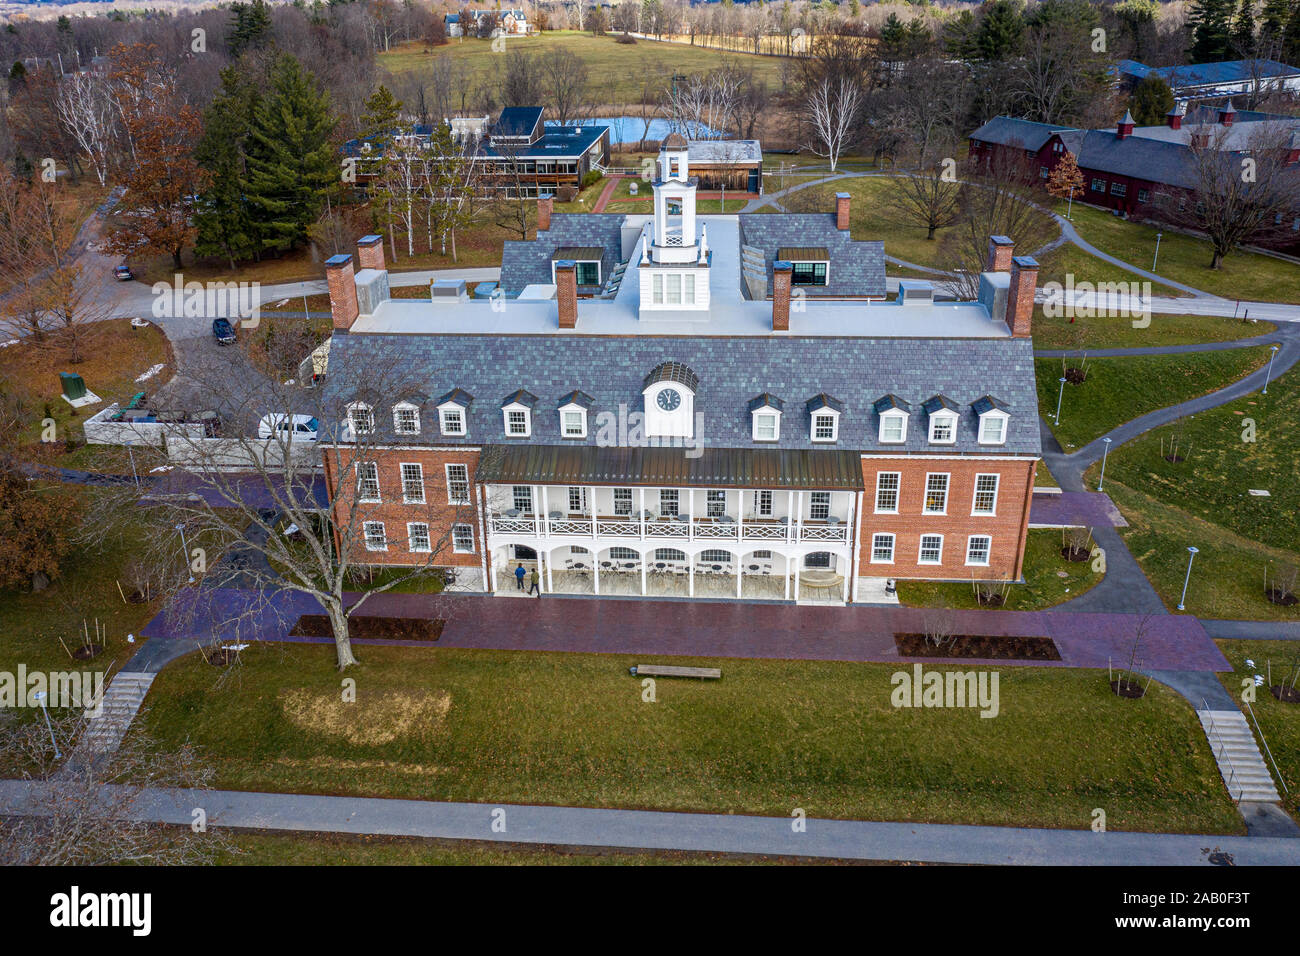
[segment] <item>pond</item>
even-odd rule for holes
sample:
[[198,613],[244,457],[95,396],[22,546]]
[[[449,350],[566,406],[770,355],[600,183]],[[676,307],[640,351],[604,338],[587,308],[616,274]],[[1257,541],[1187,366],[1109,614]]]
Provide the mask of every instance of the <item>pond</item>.
[[[639,143],[642,139],[660,141],[674,131],[685,131],[677,121],[659,117],[649,119],[648,128],[646,121],[639,117],[630,116],[602,117],[582,121],[581,125],[605,125],[610,127],[610,143]],[[691,128],[696,135],[687,132],[688,138],[713,138],[708,127],[700,125]]]

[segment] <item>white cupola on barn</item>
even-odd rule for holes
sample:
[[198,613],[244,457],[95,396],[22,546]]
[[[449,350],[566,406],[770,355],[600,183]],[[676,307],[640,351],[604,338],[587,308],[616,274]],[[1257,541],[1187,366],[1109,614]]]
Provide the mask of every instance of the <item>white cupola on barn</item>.
[[696,220],[696,196],[698,180],[690,176],[687,139],[678,133],[672,133],[661,143],[657,165],[657,177],[652,185],[654,194],[653,218],[638,265],[640,272],[640,303],[642,310],[660,311],[705,310],[709,303],[709,253],[705,226]]

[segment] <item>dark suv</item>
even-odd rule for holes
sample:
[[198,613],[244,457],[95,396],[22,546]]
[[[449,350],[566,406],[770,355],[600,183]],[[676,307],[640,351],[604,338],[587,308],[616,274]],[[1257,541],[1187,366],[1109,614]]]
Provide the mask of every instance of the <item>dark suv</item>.
[[227,318],[217,318],[213,320],[212,329],[213,334],[219,344],[232,344],[236,342],[236,334],[234,328]]

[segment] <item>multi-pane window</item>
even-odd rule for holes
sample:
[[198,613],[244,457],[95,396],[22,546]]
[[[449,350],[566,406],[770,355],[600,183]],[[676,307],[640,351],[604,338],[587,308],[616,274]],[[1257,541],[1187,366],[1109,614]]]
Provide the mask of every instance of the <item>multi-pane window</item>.
[[730,563],[732,559],[732,555],[727,551],[723,550],[710,549],[702,552],[700,556],[700,561],[707,564],[722,563]]
[[674,561],[678,562],[686,560],[686,554],[681,550],[670,548],[660,548],[655,550],[654,555],[654,560],[663,562]]
[[354,434],[359,435],[369,435],[373,433],[374,427],[373,411],[370,407],[363,405],[355,405],[349,411],[350,420]]
[[395,409],[394,418],[395,431],[399,434],[410,435],[419,434],[419,414],[417,409],[408,407],[399,407]]
[[825,520],[829,517],[830,499],[830,492],[810,492],[810,508],[809,515],[812,520]]
[[936,443],[952,443],[955,439],[955,418],[945,415],[932,418],[931,425],[930,441]]
[[520,409],[512,409],[507,411],[507,433],[512,436],[526,436],[529,434],[528,411]]
[[431,540],[428,523],[408,523],[409,551],[427,553],[431,551]]
[[1098,192],[1105,192],[1106,181],[1103,179],[1097,178],[1093,178],[1091,182],[1091,190]]
[[1110,190],[1111,194],[1118,197],[1125,197],[1127,190],[1127,185],[1119,182],[1112,182]]
[[679,512],[679,494],[677,489],[660,489],[660,510],[662,515],[676,516]]
[[991,546],[991,537],[983,535],[976,535],[968,538],[968,549],[966,561],[967,565],[989,565]]
[[440,413],[441,421],[441,428],[444,435],[464,435],[466,430],[463,410],[456,408],[442,409]]
[[825,286],[827,282],[827,262],[793,262],[792,266],[791,281],[792,285],[814,285]]
[[387,543],[384,522],[368,521],[363,524],[365,543],[367,550],[376,551],[387,550]]
[[586,433],[586,424],[585,413],[580,410],[567,410],[562,413],[563,433],[565,437],[584,437]]
[[585,488],[578,486],[570,486],[568,489],[568,509],[571,514],[580,514],[585,513],[586,495]]
[[995,474],[977,474],[975,484],[975,492],[972,513],[978,515],[995,515],[999,480],[999,476]]
[[988,414],[981,419],[979,439],[981,443],[990,444],[1001,444],[1005,441],[1006,425],[1006,418],[1000,415]]
[[681,275],[677,273],[671,273],[666,276],[666,300],[668,304],[681,304]]
[[757,413],[754,417],[754,439],[761,441],[771,441],[778,439],[777,424],[777,415],[773,413]]
[[458,553],[468,553],[474,551],[474,540],[473,527],[469,524],[459,523],[452,526],[452,534],[453,550]]
[[949,480],[949,474],[927,474],[926,490],[923,511],[930,514],[945,514]]
[[652,301],[654,305],[663,304],[664,300],[663,287],[663,274],[654,274],[652,281]]
[[469,486],[467,465],[462,464],[448,464],[446,467],[448,498],[450,504],[465,504],[469,502]]
[[639,560],[640,556],[635,550],[629,548],[618,546],[614,546],[609,549],[610,558],[613,560],[626,561],[632,561]]
[[526,514],[531,514],[533,509],[533,501],[532,490],[530,486],[513,486],[512,491],[513,506],[520,512]]
[[880,472],[877,478],[876,501],[875,512],[880,513],[897,513],[899,505],[899,494],[901,473],[893,472]]
[[941,564],[942,556],[943,535],[938,535],[928,534],[920,537],[919,564]]
[[422,467],[419,463],[402,463],[401,472],[403,499],[405,503],[424,503],[425,497]]
[[835,439],[836,427],[836,420],[834,415],[828,414],[818,414],[813,417],[813,441],[830,441]]
[[614,514],[624,516],[631,515],[633,503],[632,488],[613,488]]
[[895,535],[888,533],[878,533],[873,536],[872,553],[871,563],[893,563],[894,557]]
[[380,490],[377,463],[367,461],[357,463],[358,485],[358,496],[361,501],[370,502],[376,502],[380,500]]
[[757,559],[763,559],[768,560],[772,559],[772,552],[769,550],[757,550],[752,552],[752,556]]
[[756,515],[762,517],[770,517],[773,512],[773,495],[771,490],[759,490],[754,492],[754,510]]
[[600,261],[576,261],[576,285],[594,286],[599,284]]
[[706,500],[707,516],[714,518],[720,517],[725,514],[726,502],[726,492],[721,490],[708,490],[706,493]]

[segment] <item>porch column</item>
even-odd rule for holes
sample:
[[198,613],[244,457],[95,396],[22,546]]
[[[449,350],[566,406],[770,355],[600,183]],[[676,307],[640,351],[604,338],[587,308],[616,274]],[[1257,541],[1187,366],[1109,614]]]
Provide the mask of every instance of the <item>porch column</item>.
[[737,564],[736,587],[736,596],[739,600],[742,596],[743,568],[743,556],[738,550],[736,556]]
[[695,520],[697,512],[695,506],[696,502],[695,498],[696,490],[692,488],[687,490],[687,513],[689,517],[687,522],[688,532],[688,542],[693,541]]
[[549,486],[541,486],[541,505],[539,511],[539,519],[544,527],[549,531]]
[[797,520],[791,522],[794,529],[794,540],[797,542],[801,540],[804,496],[804,491],[801,490],[796,493],[796,506]]
[[[547,554],[546,567],[546,590],[549,592],[553,592],[553,584],[552,567],[553,563],[548,550]],[[539,549],[539,559],[542,552]]]
[[785,565],[783,576],[784,580],[784,600],[790,600],[790,575],[791,573],[790,558],[787,554],[785,557],[784,555]]
[[[746,492],[743,489],[737,492],[738,507],[736,512],[737,538],[738,544],[744,540],[743,526],[744,514],[744,507],[743,500]],[[751,492],[756,495],[757,491]]]
[[[641,552],[641,595],[645,596],[647,592],[647,580],[646,555],[644,547]],[[642,497],[644,501],[644,495]]]
[[485,546],[487,575],[486,587],[489,593],[495,593],[496,589],[495,572],[493,549]]
[[546,554],[546,560],[543,562],[543,550],[539,548],[536,552],[537,554],[537,567],[539,574],[539,593],[546,593],[550,591],[550,566],[549,553]]
[[541,498],[540,489],[538,485],[531,486],[533,507],[534,511],[534,519],[535,533],[539,538],[542,534],[542,512],[540,508]]
[[[638,518],[640,526],[640,537],[643,541],[646,532],[645,511],[645,488],[644,486],[639,489],[640,507]],[[643,583],[642,592],[644,595],[644,573],[643,576]],[[644,553],[642,558],[644,562]],[[644,563],[643,564],[643,572],[644,570]]]
[[795,515],[794,492],[789,490],[787,497],[787,517],[785,536],[787,543],[791,542],[795,527]]
[[857,492],[856,499],[854,529],[853,540],[850,544],[852,557],[852,565],[853,579],[851,595],[852,602],[857,603],[859,594],[859,571],[861,556],[861,528],[864,496],[864,492]]
[[695,559],[688,558],[688,596],[694,597],[694,571]]
[[795,561],[794,568],[794,598],[796,602],[799,600],[799,584],[800,568],[797,554],[791,559]]
[[595,559],[599,556],[593,553],[593,558],[592,562],[593,568],[593,576],[594,592],[596,595],[600,595],[599,584],[599,562]]

